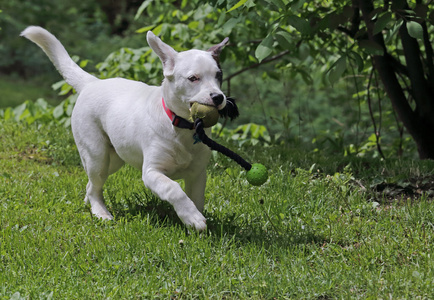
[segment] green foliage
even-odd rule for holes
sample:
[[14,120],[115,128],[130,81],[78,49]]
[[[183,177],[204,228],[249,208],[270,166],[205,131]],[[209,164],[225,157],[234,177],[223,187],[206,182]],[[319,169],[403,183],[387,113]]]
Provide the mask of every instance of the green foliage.
[[56,71],[46,57],[44,53],[34,45],[29,45],[29,41],[19,37],[20,32],[30,25],[37,25],[42,26],[60,38],[71,54],[79,55],[95,62],[99,62],[108,54],[118,48],[124,41],[119,37],[110,35],[110,25],[99,1],[95,0],[84,1],[76,0],[61,1],[43,0],[22,1],[10,0],[0,3],[3,12],[0,16],[0,21],[2,40],[0,47],[0,72],[7,74],[18,74],[22,76],[36,77],[42,74],[52,81],[59,79]]
[[238,146],[244,146],[242,145],[253,146],[260,144],[263,146],[269,146],[272,142],[271,138],[267,129],[265,126],[252,123],[241,125],[234,129],[230,129],[223,127],[221,123],[217,123],[216,125],[212,127],[212,133],[218,137],[231,142],[237,143]]
[[[414,146],[403,148],[407,137],[399,129],[403,125],[396,126],[396,117],[387,98],[378,91],[381,87],[377,80],[372,84],[370,75],[372,71],[371,55],[381,55],[385,50],[364,36],[365,24],[360,23],[358,28],[352,28],[356,11],[351,1],[327,3],[323,8],[323,2],[315,1],[225,1],[221,0],[206,4],[196,1],[183,2],[179,5],[172,1],[162,1],[167,5],[154,5],[149,1],[145,1],[136,16],[139,20],[141,15],[153,16],[154,24],[142,28],[137,32],[141,33],[151,29],[181,50],[193,46],[201,48],[220,39],[225,35],[230,37],[231,43],[223,53],[223,61],[234,61],[239,70],[235,69],[233,64],[227,69],[235,75],[229,74],[226,78],[227,82],[231,81],[232,90],[248,92],[241,97],[249,98],[256,97],[248,83],[244,89],[242,81],[233,76],[254,66],[261,68],[254,74],[283,81],[291,81],[298,77],[302,79],[306,85],[313,85],[319,74],[322,78],[320,89],[327,89],[330,83],[332,88],[341,89],[343,83],[347,94],[357,95],[351,105],[350,117],[340,116],[338,120],[347,128],[341,128],[333,132],[346,131],[339,151],[344,154],[350,153],[363,155],[368,152],[375,153],[380,146],[373,147],[369,139],[373,132],[381,137],[381,133],[376,128],[387,128],[386,137],[375,140],[375,144],[385,142],[381,146],[387,157],[406,151],[411,157]],[[415,10],[414,20],[403,22],[399,8],[381,8],[380,2],[374,1],[377,7],[374,33],[384,32],[390,53],[399,57],[403,54],[395,50],[399,39],[396,33],[404,23],[415,37],[421,34],[421,26],[417,21],[428,20],[429,8],[425,5],[417,5],[410,8]],[[288,138],[288,127],[279,127],[281,110],[277,109],[271,114],[276,122],[272,124],[265,120],[268,127],[281,137]],[[272,107],[279,106],[277,97],[267,97],[266,105]],[[315,118],[310,118],[311,127],[324,128]],[[347,101],[343,96],[336,105],[341,105]],[[292,121],[301,117],[290,112]],[[375,108],[368,110],[364,108],[373,103]],[[263,83],[257,90],[267,90]],[[263,62],[268,62],[271,66],[262,66]],[[329,108],[325,113],[330,113],[333,109]],[[394,149],[392,145],[401,145]],[[373,92],[378,97],[372,98]],[[368,92],[360,96],[362,91]],[[332,127],[329,121],[328,128]],[[284,92],[278,91],[285,96]]]
[[105,60],[105,61],[96,65],[99,72],[100,78],[107,78],[120,77],[134,80],[138,80],[146,82],[150,84],[158,85],[162,79],[162,70],[160,61],[156,55],[151,55],[152,51],[149,46],[137,49],[123,48],[110,54]]
[[[400,155],[414,156],[415,147],[397,119],[376,75],[372,76],[372,65],[370,57],[385,52],[379,45],[366,38],[366,27],[363,22],[351,32],[356,11],[351,1],[330,2],[312,1],[257,1],[217,0],[206,3],[197,0],[189,1],[160,0],[156,1],[144,1],[134,15],[135,22],[129,30],[137,33],[133,43],[141,47],[125,47],[113,52],[102,62],[98,64],[91,62],[90,67],[96,66],[96,75],[102,78],[122,77],[157,85],[162,81],[161,63],[148,47],[143,47],[146,31],[151,30],[179,51],[193,48],[206,49],[229,35],[230,43],[222,53],[221,60],[226,75],[223,87],[238,99],[242,112],[241,119],[228,129],[253,122],[264,124],[269,132],[270,140],[265,143],[303,143],[308,148],[341,153],[345,155],[366,155],[376,157],[379,144],[385,157]],[[410,3],[410,9],[405,12],[393,5],[384,7],[382,2],[374,1],[376,8],[374,16],[374,33],[383,33],[387,46],[387,51],[400,58],[402,53],[399,43],[398,30],[405,25],[412,36],[420,40],[420,21],[428,21],[428,34],[432,35],[432,7]],[[69,10],[64,2],[52,10],[68,10],[67,18],[76,16],[77,10]],[[89,8],[96,4],[92,2],[77,6],[89,20]],[[99,8],[99,15],[92,19],[97,23],[103,23],[104,19]],[[89,44],[86,40],[94,37],[84,35],[74,40]],[[56,112],[66,111],[69,103],[59,106]],[[31,9],[37,9],[46,0],[39,0]],[[13,1],[8,6],[16,9],[19,5]],[[70,53],[81,53],[68,46]],[[83,29],[83,19],[76,19]],[[111,48],[97,46],[97,51]],[[57,16],[50,19],[56,25]],[[121,43],[116,38],[109,43]],[[402,17],[404,13],[411,15],[406,18]],[[11,24],[11,15],[6,18]]]
[[[40,124],[62,124],[66,127],[70,126],[72,111],[77,97],[76,93],[69,96],[57,106],[51,106],[48,102],[41,98],[37,99],[35,102],[28,100],[14,108],[0,109],[0,115],[5,121],[12,119],[16,121],[22,121],[28,124],[32,124],[37,121]],[[72,88],[63,81],[57,86],[61,87],[60,94],[68,93]]]

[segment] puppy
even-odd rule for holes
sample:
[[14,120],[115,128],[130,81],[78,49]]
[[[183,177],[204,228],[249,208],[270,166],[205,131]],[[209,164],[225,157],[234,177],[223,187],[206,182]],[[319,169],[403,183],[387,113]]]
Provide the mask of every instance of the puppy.
[[[79,94],[71,119],[72,132],[85,170],[89,179],[86,189],[85,202],[90,202],[92,213],[101,219],[114,219],[104,203],[103,186],[108,177],[127,163],[141,170],[144,185],[160,198],[170,203],[184,224],[197,230],[205,230],[207,221],[202,214],[206,181],[206,169],[211,153],[208,147],[201,143],[194,143],[192,126],[188,121],[191,105],[195,102],[214,106],[223,114],[232,118],[238,115],[236,105],[227,99],[221,89],[222,71],[217,60],[222,49],[228,43],[228,37],[207,51],[193,50],[177,52],[149,31],[147,35],[148,44],[159,57],[163,65],[164,79],[161,86],[150,86],[145,83],[118,78],[101,80],[86,72],[74,63],[61,43],[51,33],[40,27],[31,26],[24,30],[21,35],[36,43],[47,55],[62,76]],[[175,179],[183,179],[185,183],[185,193],[181,188]]]

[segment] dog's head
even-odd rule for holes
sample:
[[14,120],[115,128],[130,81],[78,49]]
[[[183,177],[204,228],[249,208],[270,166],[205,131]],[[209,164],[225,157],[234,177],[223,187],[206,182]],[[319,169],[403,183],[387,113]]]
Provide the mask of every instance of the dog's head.
[[168,107],[177,114],[185,118],[189,116],[189,109],[194,102],[214,106],[220,111],[221,115],[232,119],[238,116],[238,110],[233,99],[227,98],[221,90],[223,75],[219,62],[219,54],[229,39],[225,38],[221,43],[214,46],[206,51],[196,50],[191,50],[180,52],[175,51],[173,48],[163,42],[149,30],[147,36],[147,40],[151,48],[159,57],[163,65],[164,80],[162,86],[163,92],[163,96]]

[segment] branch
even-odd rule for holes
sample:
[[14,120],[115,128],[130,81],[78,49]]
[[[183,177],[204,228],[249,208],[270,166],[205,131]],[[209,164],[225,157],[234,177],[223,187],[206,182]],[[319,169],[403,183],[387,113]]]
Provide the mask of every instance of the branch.
[[228,82],[234,77],[244,72],[262,65],[273,61],[277,60],[286,55],[290,52],[290,50],[286,50],[276,55],[262,61],[258,63],[251,65],[232,74],[225,78],[224,77],[224,81],[228,81]]
[[407,100],[403,90],[398,80],[394,70],[390,54],[388,55],[383,36],[380,34],[373,35],[374,22],[372,20],[369,16],[373,9],[373,1],[358,0],[359,7],[362,13],[364,21],[368,30],[369,39],[380,45],[384,50],[384,55],[374,55],[373,59],[374,61],[374,66],[377,70],[387,94],[400,119],[408,130],[411,135],[417,134],[416,117],[412,109]]
[[408,71],[406,66],[402,64],[399,60],[394,57],[390,55],[389,57],[390,61],[391,64],[397,73],[402,74],[408,77],[409,75]]
[[[369,111],[374,129],[374,131],[376,139],[377,150],[383,159],[385,159],[385,157],[382,150],[380,142],[380,128],[377,129],[377,127],[372,107],[371,95],[370,91],[371,87],[372,77],[376,69],[372,68],[371,74],[370,74],[368,82],[367,91],[367,95],[368,105]],[[381,127],[381,104],[380,105],[380,122],[379,127]],[[381,103],[380,98],[379,101]]]
[[412,93],[417,105],[417,111],[422,115],[432,113],[434,107],[431,97],[431,92],[428,81],[425,77],[424,70],[421,60],[420,61],[421,54],[419,45],[416,39],[410,36],[404,23],[399,30],[405,58],[411,84]]
[[433,50],[428,33],[426,22],[425,21],[421,23],[423,30],[423,37],[426,54],[426,62],[428,69],[428,79],[431,83],[431,87],[432,86],[434,85],[434,63],[433,58],[434,60],[434,54]]
[[338,29],[347,34],[353,39],[359,30],[360,25],[361,21],[360,14],[360,10],[356,2],[357,1],[353,1],[353,7],[354,11],[351,22],[351,26],[350,29],[345,28],[341,26],[338,26]]

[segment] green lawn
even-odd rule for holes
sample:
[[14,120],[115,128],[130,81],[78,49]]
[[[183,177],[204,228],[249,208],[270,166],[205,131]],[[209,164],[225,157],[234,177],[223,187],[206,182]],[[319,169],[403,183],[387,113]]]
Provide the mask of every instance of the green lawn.
[[[189,233],[180,222],[169,205],[160,201],[144,188],[138,171],[127,166],[110,178],[105,187],[105,195],[110,210],[114,213],[115,221],[100,221],[92,217],[83,201],[87,179],[79,161],[70,131],[60,126],[43,127],[0,121],[0,299],[182,299],[291,299],[378,298],[405,299],[434,297],[434,260],[431,254],[434,243],[434,205],[431,199],[434,162],[396,161],[385,162],[312,154],[283,146],[234,149],[252,161],[268,165],[271,177],[266,184],[258,188],[249,186],[238,166],[219,155],[215,155],[209,167],[205,214],[208,219],[208,231],[201,233]],[[386,196],[373,190],[382,189]]]

